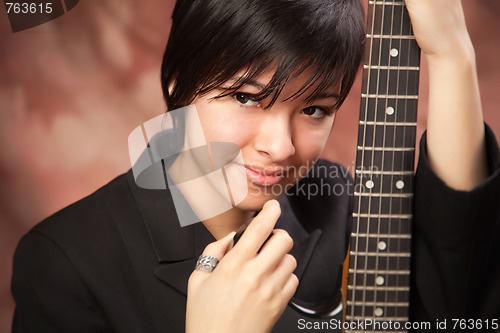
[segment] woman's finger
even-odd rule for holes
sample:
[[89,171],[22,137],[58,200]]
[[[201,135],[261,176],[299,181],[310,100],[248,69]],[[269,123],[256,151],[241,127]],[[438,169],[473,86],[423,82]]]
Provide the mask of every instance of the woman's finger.
[[288,303],[295,293],[297,289],[299,284],[299,280],[297,276],[295,274],[291,274],[293,275],[290,275],[282,290],[283,299]]
[[210,255],[215,257],[220,260],[225,254],[226,253],[230,243],[231,243],[234,236],[235,232],[232,232],[220,239],[207,245],[204,250],[203,253],[205,255]]
[[[215,257],[219,262],[224,257],[226,253],[230,243],[231,243],[234,236],[235,232],[231,232],[223,238],[217,241],[211,243],[206,246],[203,252],[203,255],[211,256]],[[212,273],[194,269],[194,270],[190,277],[190,283],[198,283]]]
[[239,241],[231,251],[231,255],[233,255],[241,260],[247,261],[249,258],[253,258],[257,253],[272,231],[281,213],[281,210],[278,201],[274,200],[270,200],[264,204],[261,212],[255,217],[246,230]]
[[290,277],[293,273],[297,266],[297,261],[291,254],[287,254],[282,257],[282,259],[276,268],[273,272],[269,277],[267,283],[268,283],[278,290],[281,291],[286,284]]
[[273,235],[266,243],[260,251],[254,261],[256,265],[255,269],[258,273],[271,272],[275,270],[277,266],[281,263],[285,255],[292,249],[293,245],[293,240],[285,230],[275,229]]

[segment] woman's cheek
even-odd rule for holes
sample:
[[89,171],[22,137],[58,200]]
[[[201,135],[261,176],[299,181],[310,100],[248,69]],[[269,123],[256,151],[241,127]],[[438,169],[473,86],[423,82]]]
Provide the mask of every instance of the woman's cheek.
[[303,157],[300,159],[313,160],[317,160],[320,155],[325,147],[330,133],[330,128],[326,126],[314,129],[307,128],[297,129],[297,135],[294,136],[293,142],[296,150],[296,154]]
[[233,143],[237,145],[241,148],[245,146],[248,141],[248,139],[252,134],[250,133],[248,123],[245,127],[244,125],[234,121],[228,121],[220,120],[217,124],[211,123],[203,125],[205,135],[207,142],[228,142]]
[[228,142],[236,144],[241,147],[243,147],[250,137],[253,135],[252,130],[255,126],[254,120],[250,114],[245,115],[241,110],[235,109],[231,103],[214,101],[210,102],[205,101],[201,101],[196,104],[204,134],[207,142]]

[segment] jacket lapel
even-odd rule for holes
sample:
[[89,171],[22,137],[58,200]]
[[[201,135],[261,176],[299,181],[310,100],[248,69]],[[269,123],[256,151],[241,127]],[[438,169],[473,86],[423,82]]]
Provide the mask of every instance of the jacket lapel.
[[276,227],[287,231],[294,241],[294,245],[290,253],[294,256],[297,261],[297,268],[294,272],[300,281],[306,268],[312,257],[321,234],[321,231],[318,229],[309,234],[305,231],[296,216],[291,207],[288,197],[284,196],[279,198],[282,213],[276,225]]
[[[207,245],[216,240],[201,222],[181,228],[169,190],[151,190],[141,189],[136,185],[131,170],[128,175],[129,185],[137,202],[153,248],[157,258],[158,264],[153,273],[157,278],[183,295],[187,295],[187,287],[188,279],[194,268],[197,260]],[[298,265],[295,273],[300,280],[314,253],[321,234],[320,229],[309,234],[304,231],[291,208],[288,198],[284,196],[280,198],[282,213],[276,227],[287,230],[294,240],[294,246],[291,253],[297,260]]]
[[192,231],[193,237],[190,237],[191,241],[190,246],[192,250],[191,253],[193,253],[192,257],[184,260],[171,262],[159,262],[159,266],[154,271],[155,276],[165,283],[184,295],[187,295],[187,286],[189,277],[193,271],[198,257],[202,254],[205,246],[216,240],[203,225],[202,223],[198,223],[192,226]]

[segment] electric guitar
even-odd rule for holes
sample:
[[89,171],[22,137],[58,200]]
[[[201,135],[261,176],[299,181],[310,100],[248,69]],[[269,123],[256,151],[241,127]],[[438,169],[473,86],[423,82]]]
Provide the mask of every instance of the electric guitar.
[[[420,50],[413,35],[410,20],[403,0],[386,0],[382,1],[369,1],[365,62],[364,66],[356,166],[353,222],[348,275],[347,300],[345,315],[346,323],[352,324],[345,332],[368,331],[404,332],[409,310],[410,262],[414,161],[416,135]],[[360,322],[371,326],[359,327]]]

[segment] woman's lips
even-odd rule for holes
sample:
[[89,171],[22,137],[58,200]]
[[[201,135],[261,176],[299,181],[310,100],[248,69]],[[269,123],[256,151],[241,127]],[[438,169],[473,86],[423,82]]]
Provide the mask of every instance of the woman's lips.
[[276,184],[280,182],[284,177],[283,171],[273,171],[256,169],[248,166],[245,166],[246,175],[249,180],[253,183],[260,186],[271,186]]

